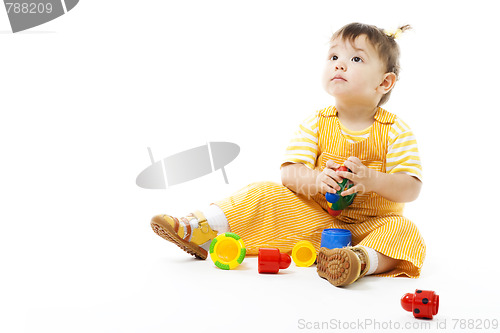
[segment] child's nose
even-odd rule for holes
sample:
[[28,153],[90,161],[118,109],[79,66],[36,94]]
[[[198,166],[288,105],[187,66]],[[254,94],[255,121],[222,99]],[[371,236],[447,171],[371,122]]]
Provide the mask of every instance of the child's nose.
[[335,66],[336,71],[337,70],[340,70],[345,71],[346,69],[346,65],[342,62],[337,62]]

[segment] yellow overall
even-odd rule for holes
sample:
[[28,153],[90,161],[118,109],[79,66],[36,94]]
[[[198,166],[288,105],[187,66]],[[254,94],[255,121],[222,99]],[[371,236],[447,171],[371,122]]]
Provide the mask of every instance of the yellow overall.
[[[249,185],[228,198],[215,203],[224,211],[232,231],[242,237],[247,249],[247,254],[257,254],[260,247],[275,247],[288,254],[299,240],[309,240],[319,250],[322,230],[328,228],[340,228],[352,231],[352,245],[364,245],[393,258],[403,260],[396,268],[379,276],[397,276],[404,275],[414,278],[419,277],[426,250],[424,241],[414,223],[402,216],[404,204],[392,202],[373,192],[358,194],[352,204],[335,218],[327,213],[327,203],[322,193],[310,198],[298,195],[282,185],[271,182],[260,182]],[[315,168],[322,171],[329,159],[341,165],[349,156],[356,156],[368,167],[385,173],[388,136],[388,132],[396,117],[379,107],[368,139],[355,143],[349,143],[341,133],[340,124],[335,107],[329,107],[319,112],[318,119],[319,156]]]

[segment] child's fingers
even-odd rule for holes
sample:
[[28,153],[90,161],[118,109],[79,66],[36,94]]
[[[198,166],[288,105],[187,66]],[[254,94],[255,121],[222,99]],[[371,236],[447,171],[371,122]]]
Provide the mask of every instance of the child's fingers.
[[351,189],[346,190],[341,193],[341,196],[346,196],[354,193],[363,192],[362,189],[364,188],[360,185],[356,185],[350,188]]
[[343,196],[347,196],[351,194],[356,193],[355,188],[353,187],[348,190],[344,191],[339,195]]
[[329,169],[325,169],[324,172],[324,174],[328,176],[329,178],[333,179],[334,182],[336,186],[335,188],[341,189],[340,188],[337,183],[338,183],[342,182],[342,178],[336,171]]
[[354,182],[356,178],[356,175],[353,173],[345,171],[336,171],[336,174],[342,178],[345,178],[350,180]]
[[322,194],[331,193],[337,193],[337,191],[331,187],[324,183],[323,183],[320,189],[320,193]]
[[357,166],[352,162],[348,160],[347,159],[344,163],[345,168],[346,167],[353,172],[357,172],[355,170]]
[[351,160],[346,160],[344,164],[346,167],[354,173],[358,173],[361,167],[363,166],[361,162],[356,158],[359,163],[356,162]]
[[322,184],[322,189],[324,193],[328,192],[332,192],[333,193],[341,189],[337,182],[333,177],[339,178],[338,177],[333,170],[327,170],[325,169],[320,179],[320,180]]
[[338,191],[336,190],[328,184],[324,182],[321,182],[319,190],[320,193],[325,194],[329,192],[330,193],[335,193]]
[[331,169],[335,169],[334,170],[340,167],[340,165],[336,163],[332,160],[328,160],[326,163],[326,167]]
[[333,193],[335,193],[341,189],[339,185],[335,182],[330,179],[322,183],[322,193],[324,194],[328,192]]
[[346,161],[346,162],[348,161],[358,165],[362,164],[361,160],[358,158],[354,156],[349,157]]

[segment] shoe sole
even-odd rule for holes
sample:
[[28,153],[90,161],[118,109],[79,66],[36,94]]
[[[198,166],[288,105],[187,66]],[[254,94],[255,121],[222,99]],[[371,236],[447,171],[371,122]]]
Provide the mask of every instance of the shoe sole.
[[361,266],[359,259],[354,252],[344,249],[328,249],[324,247],[320,249],[317,260],[317,271],[319,276],[328,280],[333,286],[346,286],[356,281],[360,274]]
[[161,217],[154,217],[151,222],[151,226],[154,232],[158,235],[166,240],[171,242],[175,244],[183,250],[199,259],[204,260],[208,257],[208,252],[202,248],[181,238],[170,225],[167,224],[162,221],[158,221],[157,219],[161,219]]

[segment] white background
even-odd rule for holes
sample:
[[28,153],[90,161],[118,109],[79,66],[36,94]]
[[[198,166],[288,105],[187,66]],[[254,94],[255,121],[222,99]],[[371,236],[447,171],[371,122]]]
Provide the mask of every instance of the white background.
[[[440,313],[429,324],[431,328],[451,331],[457,319],[499,319],[498,254],[498,138],[497,133],[499,80],[497,11],[494,1],[421,1],[406,5],[399,1],[81,1],[73,10],[58,19],[25,32],[12,34],[5,11],[0,10],[0,159],[0,331],[5,332],[156,332],[244,331],[304,332],[316,322],[377,320],[382,324],[421,324],[399,306],[399,297],[418,288],[434,290],[441,296]],[[155,213],[184,214],[218,200],[253,181],[279,179],[279,164],[288,140],[299,123],[313,111],[335,103],[322,89],[320,80],[328,39],[336,29],[355,20],[391,29],[408,22],[415,28],[400,38],[402,75],[386,107],[410,124],[417,136],[424,168],[425,185],[419,199],[407,206],[406,215],[418,225],[427,243],[427,257],[420,279],[367,277],[348,288],[336,288],[317,276],[314,268],[292,267],[278,275],[258,275],[256,258],[247,258],[237,271],[221,271],[208,261],[197,261],[155,235],[148,224]],[[230,141],[242,147],[239,157],[226,167],[230,185],[226,185],[220,172],[163,190],[144,190],[135,185],[135,177],[150,164],[148,146],[157,160],[210,141]],[[352,325],[353,331],[370,331],[368,327]]]

